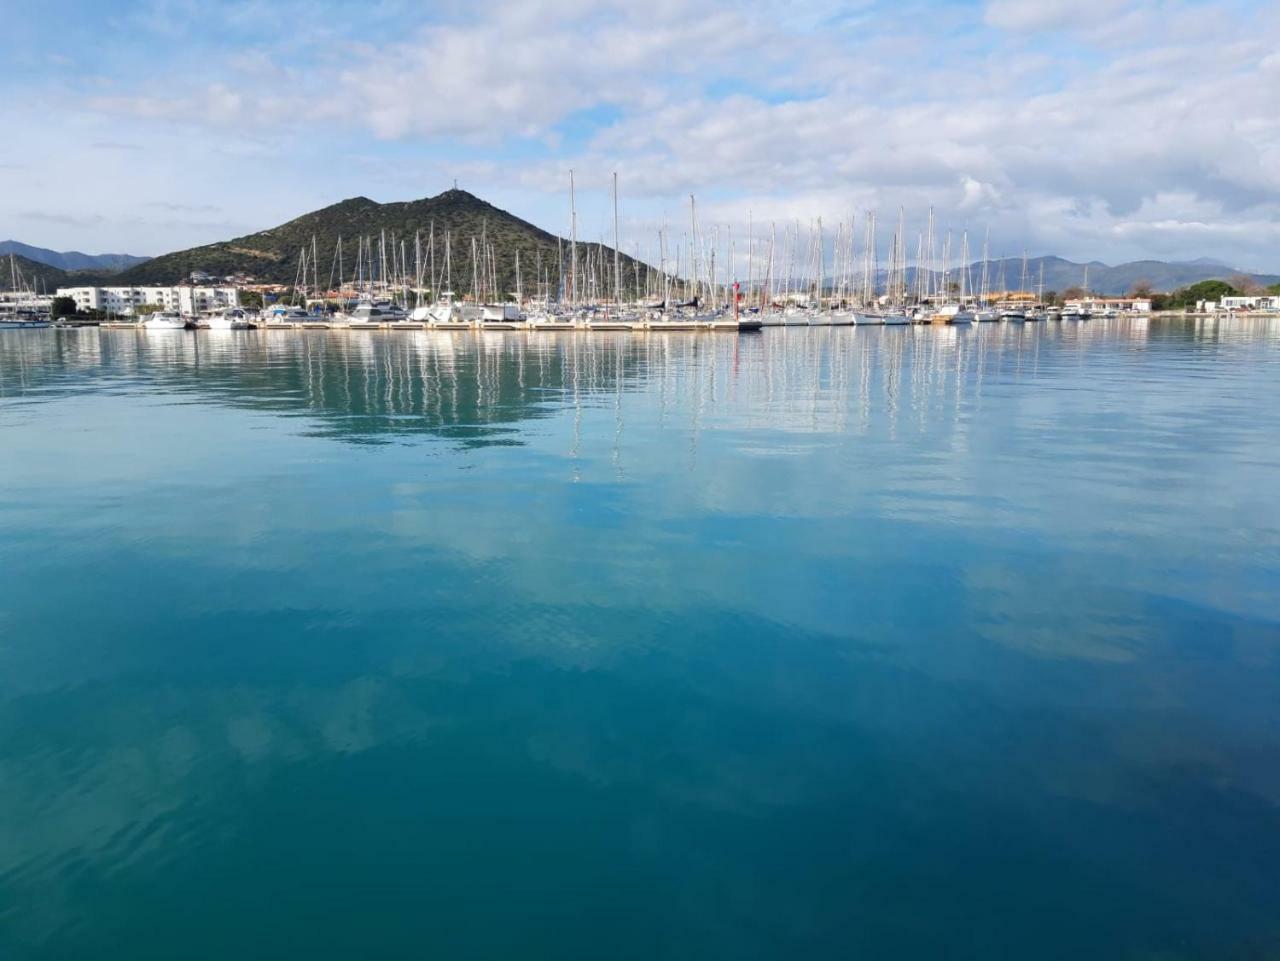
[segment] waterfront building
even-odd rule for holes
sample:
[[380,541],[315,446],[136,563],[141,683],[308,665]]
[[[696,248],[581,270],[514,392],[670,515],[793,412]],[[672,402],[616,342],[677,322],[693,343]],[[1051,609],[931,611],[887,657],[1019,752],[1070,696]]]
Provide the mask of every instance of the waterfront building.
[[8,313],[19,307],[35,308],[46,313],[51,309],[53,294],[34,294],[29,291],[21,290],[14,291],[0,291],[0,313]]
[[141,307],[150,306],[187,315],[239,306],[238,288],[231,286],[203,286],[182,285],[174,286],[65,287],[57,289],[56,296],[72,298],[75,302],[77,311],[127,315],[132,315]]
[[1148,313],[1152,310],[1152,302],[1150,298],[1109,297],[1101,296],[1090,296],[1079,298],[1068,299],[1064,301],[1064,308],[1073,308],[1098,313],[1106,311]]
[[1256,295],[1252,296],[1224,296],[1218,304],[1218,309],[1224,310],[1247,311],[1280,311],[1280,295]]

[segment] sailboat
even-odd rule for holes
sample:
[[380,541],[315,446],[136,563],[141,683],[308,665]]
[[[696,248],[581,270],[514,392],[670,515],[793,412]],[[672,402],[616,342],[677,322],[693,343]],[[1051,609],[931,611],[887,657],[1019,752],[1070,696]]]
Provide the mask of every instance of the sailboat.
[[[1001,311],[1001,318],[1013,322],[1022,322],[1039,319],[1032,314],[1028,312],[1025,306],[1011,305]],[[1020,298],[1025,298],[1027,283],[1027,268],[1028,268],[1026,251],[1024,250],[1022,262],[1022,268],[1019,294]]]
[[982,270],[981,275],[980,290],[973,318],[978,322],[991,322],[998,321],[1000,317],[999,312],[990,306],[989,271],[989,226],[984,237]]
[[[935,319],[954,325],[964,325],[972,323],[976,318],[974,313],[965,306],[968,295],[968,264],[969,250],[966,230],[962,237],[960,271],[960,285],[958,302],[949,300],[938,308]],[[944,249],[944,290],[949,296],[950,290],[949,278],[951,251],[951,236],[949,232]]]
[[0,315],[0,330],[44,329],[52,326],[52,321],[35,317],[25,317],[20,313]]
[[29,287],[25,284],[23,276],[17,267],[15,256],[11,252],[10,261],[12,290],[23,296],[26,302],[16,302],[10,311],[0,314],[0,330],[25,329],[39,329],[52,327],[52,323],[46,311],[37,305],[34,285]]
[[908,325],[912,321],[905,308],[906,289],[905,209],[900,207],[897,230],[893,237],[890,255],[889,269],[886,278],[884,302],[886,306],[883,310],[873,315],[874,322],[894,326]]

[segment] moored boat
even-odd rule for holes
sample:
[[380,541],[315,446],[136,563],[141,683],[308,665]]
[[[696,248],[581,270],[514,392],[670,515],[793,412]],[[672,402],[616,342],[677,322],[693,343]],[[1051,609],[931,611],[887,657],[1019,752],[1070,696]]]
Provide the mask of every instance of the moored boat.
[[0,316],[0,330],[44,329],[52,326],[52,322],[48,319],[37,317],[30,317],[15,314]]
[[361,300],[347,317],[348,323],[354,326],[360,325],[402,322],[411,316],[400,306],[390,301]]
[[231,308],[209,315],[203,319],[201,326],[214,330],[242,330],[255,329],[257,324],[250,320],[246,311],[240,308]]
[[188,320],[178,313],[171,311],[159,311],[148,316],[140,325],[143,329],[152,330],[182,330],[195,327],[195,322]]

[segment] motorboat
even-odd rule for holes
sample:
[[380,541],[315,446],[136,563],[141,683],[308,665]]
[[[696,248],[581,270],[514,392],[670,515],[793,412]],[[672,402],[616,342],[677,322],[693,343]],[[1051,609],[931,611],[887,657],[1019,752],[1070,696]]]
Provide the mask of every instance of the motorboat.
[[508,303],[506,304],[485,304],[480,307],[481,314],[480,318],[483,324],[509,324],[522,322],[524,318],[521,310],[518,304]]
[[242,308],[230,308],[210,315],[203,320],[202,326],[212,330],[243,330],[254,329],[257,325],[248,318],[248,314]]
[[315,321],[319,319],[316,315],[309,313],[303,306],[277,305],[272,307],[267,316],[269,321],[277,323],[303,323]]
[[401,322],[410,318],[409,313],[399,305],[387,300],[377,301],[361,300],[348,316],[348,322],[353,325],[391,323]]
[[194,321],[190,321],[179,313],[171,311],[160,311],[149,315],[139,326],[149,330],[182,330],[195,326]]

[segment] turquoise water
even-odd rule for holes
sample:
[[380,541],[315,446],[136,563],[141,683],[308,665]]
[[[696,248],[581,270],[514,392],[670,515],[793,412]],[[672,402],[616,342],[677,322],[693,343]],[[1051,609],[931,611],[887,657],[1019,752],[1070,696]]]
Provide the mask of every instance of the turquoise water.
[[781,958],[1264,958],[1280,949],[1280,322],[1116,322],[967,328],[768,330],[759,336],[79,331],[0,332],[0,958],[18,959]]

